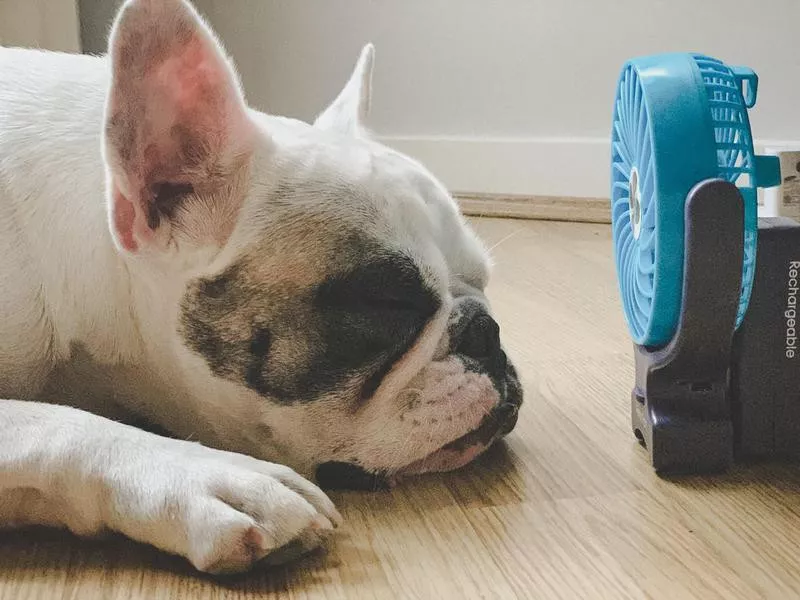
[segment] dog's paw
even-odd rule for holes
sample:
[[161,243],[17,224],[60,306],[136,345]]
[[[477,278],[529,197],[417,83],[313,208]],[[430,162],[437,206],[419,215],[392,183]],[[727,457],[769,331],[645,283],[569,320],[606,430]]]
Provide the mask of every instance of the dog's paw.
[[288,559],[315,549],[339,522],[338,514],[330,501],[321,491],[292,471],[277,465],[259,469],[245,469],[238,467],[216,474],[202,484],[197,496],[190,501],[191,507],[187,514],[187,557],[197,569],[211,573],[226,573],[248,570],[255,562],[274,554],[272,562],[280,562],[288,552]]
[[187,558],[198,570],[216,574],[246,571],[266,556],[271,565],[295,558],[319,546],[342,519],[333,504],[321,490],[289,468],[240,455],[179,442],[181,451],[149,455],[153,462],[146,474],[138,467],[141,480],[116,477],[114,511],[117,515],[116,528],[131,537]]

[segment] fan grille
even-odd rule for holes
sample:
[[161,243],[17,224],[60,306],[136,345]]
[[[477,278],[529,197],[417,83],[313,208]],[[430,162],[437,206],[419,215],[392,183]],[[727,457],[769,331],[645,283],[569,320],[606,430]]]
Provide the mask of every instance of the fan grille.
[[615,106],[612,139],[612,206],[617,264],[626,317],[635,339],[640,340],[647,338],[655,294],[656,236],[656,174],[649,116],[638,74],[635,68],[629,66],[620,79],[617,101]]
[[[719,177],[732,183],[740,189],[745,203],[745,218],[753,219],[757,204],[755,155],[746,106],[738,82],[731,69],[722,61],[703,55],[693,55],[700,72],[704,83],[714,130]],[[745,232],[742,288],[736,325],[740,324],[745,315],[754,277],[757,238],[754,228],[746,228]]]

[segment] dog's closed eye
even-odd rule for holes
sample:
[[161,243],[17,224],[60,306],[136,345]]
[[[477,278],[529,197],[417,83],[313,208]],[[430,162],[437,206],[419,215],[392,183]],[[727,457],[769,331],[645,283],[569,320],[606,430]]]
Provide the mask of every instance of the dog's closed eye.
[[324,337],[334,362],[350,368],[360,367],[376,361],[381,361],[362,391],[362,398],[370,397],[384,376],[396,361],[408,351],[426,324],[438,310],[440,301],[434,292],[427,287],[418,269],[411,259],[399,254],[390,254],[378,258],[349,272],[332,278],[321,285],[316,294],[315,305],[321,316]]
[[415,264],[407,257],[398,254],[379,258],[344,274],[330,278],[319,287],[315,299],[316,308],[345,336],[347,328],[350,335],[359,334],[364,338],[390,346],[395,345],[410,333],[416,334],[424,323],[432,317],[439,307],[439,301],[434,293],[425,285]]

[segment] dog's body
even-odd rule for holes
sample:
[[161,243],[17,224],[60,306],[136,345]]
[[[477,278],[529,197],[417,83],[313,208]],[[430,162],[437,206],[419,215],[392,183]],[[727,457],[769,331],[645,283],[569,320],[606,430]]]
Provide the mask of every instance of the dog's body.
[[[215,40],[190,6],[180,0],[129,0],[112,30],[109,59],[0,48],[0,399],[0,444],[0,525],[56,524],[85,535],[111,529],[187,557],[203,571],[238,570],[291,541],[298,551],[313,547],[339,517],[324,493],[295,473],[341,475],[345,466],[383,476],[454,468],[466,463],[512,427],[521,396],[513,368],[507,363],[483,297],[488,265],[484,251],[440,185],[420,165],[371,141],[361,127],[368,108],[372,50],[368,46],[345,90],[313,126],[246,109],[236,77]],[[116,421],[145,422],[194,443],[155,435]]]

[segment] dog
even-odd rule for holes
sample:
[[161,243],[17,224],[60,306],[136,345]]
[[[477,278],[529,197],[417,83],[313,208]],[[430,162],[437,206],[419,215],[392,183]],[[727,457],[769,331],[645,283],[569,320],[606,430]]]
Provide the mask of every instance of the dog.
[[0,517],[1,526],[62,526],[83,537],[113,531],[188,559],[196,569],[210,573],[241,572],[262,559],[284,561],[318,546],[341,521],[323,488],[391,485],[405,476],[460,468],[513,429],[523,395],[516,371],[505,354],[484,292],[491,267],[488,254],[441,183],[417,162],[378,143],[366,128],[374,50],[367,44],[343,90],[312,124],[268,115],[247,107],[237,73],[211,29],[186,0],[128,0],[121,8],[110,31],[108,55],[100,57],[0,48],[0,257]]

